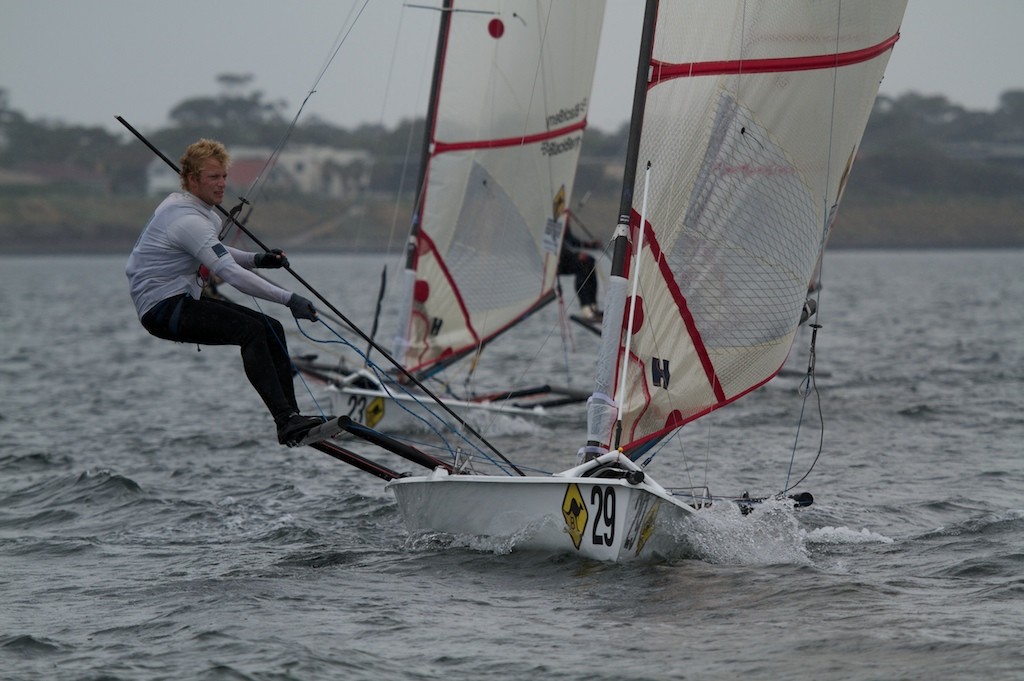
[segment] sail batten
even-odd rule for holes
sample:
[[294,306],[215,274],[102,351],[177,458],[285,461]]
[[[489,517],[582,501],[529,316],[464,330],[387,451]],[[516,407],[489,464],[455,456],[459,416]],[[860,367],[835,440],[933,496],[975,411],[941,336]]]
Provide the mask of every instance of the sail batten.
[[458,151],[489,149],[520,146],[540,143],[568,135],[575,132],[581,131],[586,128],[588,122],[584,119],[572,125],[541,133],[508,138],[446,143],[442,141],[435,141],[434,153],[439,154]]
[[899,39],[899,32],[878,44],[850,52],[788,57],[683,63],[677,64],[652,61],[652,85],[672,78],[768,73],[782,73],[790,71],[804,71],[842,67],[873,59],[888,52]]

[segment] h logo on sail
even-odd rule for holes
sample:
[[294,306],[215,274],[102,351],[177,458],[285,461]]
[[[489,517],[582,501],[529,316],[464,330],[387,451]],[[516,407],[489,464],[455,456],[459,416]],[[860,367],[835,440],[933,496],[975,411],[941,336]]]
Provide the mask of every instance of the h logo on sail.
[[668,389],[670,380],[669,360],[665,359],[661,359],[656,357],[652,357],[651,362],[651,381],[653,386]]

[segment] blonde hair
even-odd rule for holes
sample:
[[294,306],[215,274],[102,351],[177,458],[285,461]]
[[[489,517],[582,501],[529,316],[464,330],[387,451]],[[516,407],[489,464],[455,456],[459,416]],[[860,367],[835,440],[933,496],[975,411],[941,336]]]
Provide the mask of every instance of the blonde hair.
[[226,169],[230,163],[230,157],[223,144],[217,141],[203,138],[191,144],[179,160],[181,184],[182,189],[188,190],[188,177],[193,176],[198,178],[204,163],[207,159],[213,158],[223,164]]

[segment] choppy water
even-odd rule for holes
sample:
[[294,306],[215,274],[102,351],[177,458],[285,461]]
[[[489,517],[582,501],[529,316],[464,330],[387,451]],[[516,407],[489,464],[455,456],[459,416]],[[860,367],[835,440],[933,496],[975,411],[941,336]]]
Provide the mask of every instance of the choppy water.
[[[695,539],[696,555],[657,563],[610,566],[477,544],[470,540],[409,540],[382,482],[312,450],[282,448],[232,349],[196,349],[152,339],[137,325],[122,274],[123,257],[0,258],[0,677],[7,679],[723,679],[1001,679],[1020,678],[1024,664],[1024,445],[1024,252],[838,252],[826,260],[817,363],[824,421],[824,452],[801,490],[814,492],[816,504],[799,512],[777,509],[743,518],[712,513]],[[802,402],[793,381],[779,380],[693,427],[657,457],[651,471],[670,481],[694,474],[727,481],[719,493],[774,491],[785,483],[800,411],[816,413],[815,401]],[[299,256],[292,265],[356,321],[368,325],[376,290],[381,260]],[[545,310],[533,330],[489,351],[495,377],[520,372],[522,353],[549,375],[562,360],[555,310]],[[505,452],[566,452],[556,467],[570,464],[579,440],[575,426],[549,421],[543,425],[501,424],[490,434]],[[819,437],[816,417],[804,420],[793,478],[807,470]],[[578,331],[569,364],[582,375],[594,342]],[[551,332],[542,360],[526,341]]]

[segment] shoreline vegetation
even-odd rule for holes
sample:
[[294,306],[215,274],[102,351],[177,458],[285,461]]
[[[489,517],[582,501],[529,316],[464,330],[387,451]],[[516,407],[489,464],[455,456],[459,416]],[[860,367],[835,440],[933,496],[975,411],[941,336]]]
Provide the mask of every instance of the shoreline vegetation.
[[[1024,198],[913,196],[902,199],[877,200],[858,194],[853,179],[832,230],[828,249],[921,249],[1024,248]],[[61,195],[0,196],[0,233],[6,253],[29,254],[127,254],[161,197],[113,198],[71,194]],[[294,252],[397,252],[403,247],[410,222],[410,204],[380,199],[352,203],[306,198],[257,203],[246,225],[266,245]],[[617,212],[614,200],[593,198],[575,214],[575,228],[603,241],[611,237]]]
[[[995,111],[970,111],[940,95],[907,94],[876,99],[829,241],[828,249],[937,249],[1024,248],[1024,89],[1004,92]],[[128,253],[164,194],[148,196],[152,153],[128,135],[115,135],[100,129],[32,121],[9,106],[6,91],[0,86],[0,233],[6,253]],[[300,191],[301,183],[285,174],[254,192],[247,227],[266,246],[296,252],[400,252],[404,247],[411,219],[411,181],[417,170],[408,153],[423,139],[425,122],[420,118],[394,127],[364,126],[349,131],[318,120],[297,127],[289,142],[295,146],[355,153],[351,160],[334,159],[319,170],[347,191]],[[228,87],[221,96],[188,98],[170,112],[171,126],[147,134],[158,149],[180,150],[199,137],[215,137],[230,147],[274,149],[289,130],[282,102],[267,103],[259,90],[241,96]],[[617,218],[628,125],[614,132],[588,129],[575,182],[573,228],[591,240],[609,240]],[[217,80],[226,84],[248,84],[249,78],[225,73]],[[238,193],[252,190],[241,165]],[[238,201],[230,184],[226,210]],[[230,237],[226,240],[243,248],[258,248]]]

